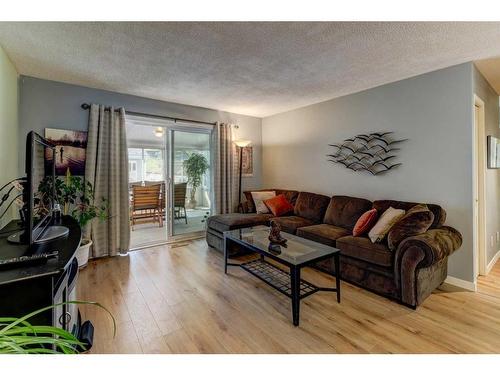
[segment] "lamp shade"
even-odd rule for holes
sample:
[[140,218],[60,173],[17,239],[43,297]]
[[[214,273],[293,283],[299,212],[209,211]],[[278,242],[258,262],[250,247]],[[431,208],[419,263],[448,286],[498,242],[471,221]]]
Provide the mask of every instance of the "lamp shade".
[[234,141],[234,142],[237,146],[242,148],[247,146],[252,142],[249,140],[238,140]]

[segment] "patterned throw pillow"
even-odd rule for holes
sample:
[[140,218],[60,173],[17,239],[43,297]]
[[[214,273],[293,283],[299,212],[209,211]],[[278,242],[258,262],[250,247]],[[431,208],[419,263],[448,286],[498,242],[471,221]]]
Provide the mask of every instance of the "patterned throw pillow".
[[255,204],[256,209],[256,213],[270,213],[270,211],[263,201],[272,198],[276,196],[276,193],[273,191],[260,191],[258,192],[251,192],[252,197]]
[[357,221],[353,229],[353,236],[357,237],[362,235],[368,232],[373,226],[377,222],[378,213],[376,209],[371,209],[362,214]]
[[382,242],[385,237],[392,227],[400,218],[404,216],[405,211],[401,209],[396,209],[390,206],[381,216],[377,222],[369,232],[368,236],[373,243],[378,243]]
[[418,204],[409,209],[405,215],[391,228],[388,234],[388,246],[390,250],[395,250],[398,246],[405,238],[425,233],[433,223],[434,219],[434,215],[425,204]]
[[283,194],[281,194],[269,199],[265,200],[264,199],[264,203],[269,209],[273,214],[273,215],[277,217],[282,216],[294,210],[294,206],[287,200]]

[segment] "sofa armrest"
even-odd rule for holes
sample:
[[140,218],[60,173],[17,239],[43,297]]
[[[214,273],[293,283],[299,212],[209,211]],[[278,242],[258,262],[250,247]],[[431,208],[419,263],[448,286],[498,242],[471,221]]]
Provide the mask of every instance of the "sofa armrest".
[[427,267],[450,255],[460,247],[462,243],[462,236],[458,231],[451,227],[444,226],[437,229],[433,229],[429,230],[425,233],[407,238],[401,242],[396,251],[396,260],[400,259],[405,252],[410,248],[415,247],[419,247],[423,252],[423,256],[418,268]]
[[458,231],[450,227],[444,226],[437,229],[432,229],[423,234],[409,237],[402,241],[395,252],[394,269],[395,281],[398,288],[401,292],[401,298],[404,303],[414,306],[416,303],[417,270],[423,268],[430,267],[445,259],[460,247],[462,243],[462,236]]

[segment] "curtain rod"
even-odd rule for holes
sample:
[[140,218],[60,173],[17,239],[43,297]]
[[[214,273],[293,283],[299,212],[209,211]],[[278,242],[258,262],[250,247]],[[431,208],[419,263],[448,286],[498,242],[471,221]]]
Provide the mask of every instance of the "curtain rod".
[[[178,118],[167,116],[157,115],[131,111],[126,111],[126,114],[138,116],[154,118],[171,120],[175,122],[184,122],[201,124],[216,125],[216,122],[209,122],[182,118]],[[90,109],[90,105],[87,103],[83,103],[81,106],[82,109],[86,110]],[[105,110],[110,110],[110,107],[106,107]]]

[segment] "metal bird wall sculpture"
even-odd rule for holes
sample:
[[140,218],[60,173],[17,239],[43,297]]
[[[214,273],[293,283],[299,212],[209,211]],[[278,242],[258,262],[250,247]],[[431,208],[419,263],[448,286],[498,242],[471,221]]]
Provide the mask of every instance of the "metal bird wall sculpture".
[[328,144],[335,149],[333,153],[327,155],[329,161],[344,165],[345,167],[354,171],[365,171],[373,175],[380,175],[388,171],[401,165],[401,163],[392,163],[391,161],[396,157],[395,152],[401,149],[393,146],[408,140],[406,139],[395,140],[392,136],[394,132],[376,132],[368,134],[362,134],[346,139],[342,143],[336,144]]

